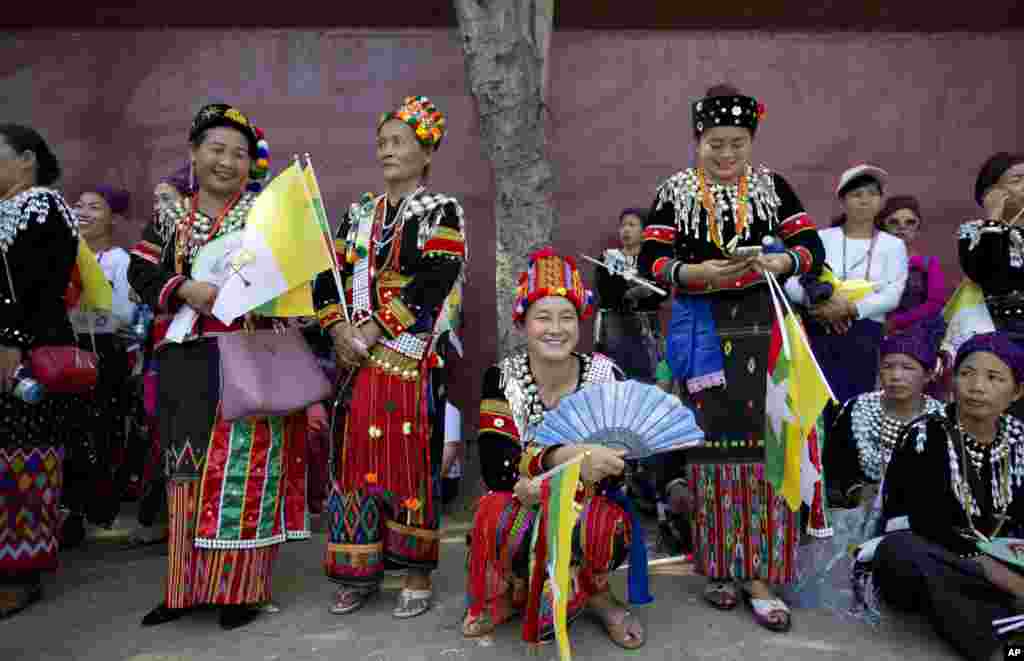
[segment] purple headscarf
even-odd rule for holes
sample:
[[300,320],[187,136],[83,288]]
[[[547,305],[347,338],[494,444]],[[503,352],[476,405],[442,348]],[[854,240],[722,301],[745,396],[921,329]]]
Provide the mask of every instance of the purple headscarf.
[[958,369],[961,363],[970,355],[977,352],[989,352],[994,354],[1004,362],[1011,370],[1017,383],[1024,383],[1024,350],[1015,343],[1007,334],[999,332],[976,334],[962,344],[957,353],[954,364],[954,370]]
[[93,192],[102,197],[107,203],[113,213],[122,216],[126,215],[130,207],[131,199],[130,193],[126,190],[107,185],[100,185],[88,189],[83,192]]
[[190,168],[188,163],[187,163],[173,173],[161,179],[159,183],[166,183],[176,189],[180,195],[187,196],[191,194],[190,179]]
[[937,364],[938,349],[946,329],[944,320],[940,314],[917,324],[903,332],[887,336],[880,342],[880,357],[895,353],[907,355],[915,359],[928,371],[935,369]]

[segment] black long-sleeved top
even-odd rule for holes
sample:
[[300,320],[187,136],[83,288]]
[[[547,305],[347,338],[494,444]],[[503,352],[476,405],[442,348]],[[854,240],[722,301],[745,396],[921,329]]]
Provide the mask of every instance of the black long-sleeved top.
[[968,277],[980,286],[985,296],[987,306],[995,324],[1002,330],[1008,325],[1019,331],[1024,331],[1024,234],[1022,228],[991,220],[976,220],[961,224],[958,233],[958,251],[961,268]]
[[[373,319],[380,325],[386,337],[394,340],[404,333],[419,334],[433,332],[442,307],[461,273],[466,255],[463,212],[457,200],[448,196],[423,192],[417,195],[407,204],[403,222],[397,219],[399,207],[384,204],[384,200],[368,194],[358,203],[351,205],[336,234],[336,247],[352,321],[357,326]],[[367,248],[374,251],[375,280],[367,290],[368,301],[353,301],[353,283],[361,240],[359,227],[369,223],[377,229]],[[343,319],[339,293],[333,275],[328,271],[319,275],[314,284],[314,302],[322,327],[326,329]],[[392,245],[377,249],[387,242],[400,226],[397,273],[390,259]],[[378,276],[386,271],[398,274],[382,281]]]
[[[187,199],[158,213],[144,230],[141,238],[130,251],[131,260],[128,271],[129,285],[156,314],[166,315],[176,312],[184,303],[176,297],[177,290],[191,275],[193,261],[203,247],[210,241],[244,229],[248,214],[256,198],[256,194],[249,192],[241,195],[227,212],[218,227],[214,219],[198,210],[190,220],[192,200]],[[212,333],[242,329],[242,320],[237,320],[229,327],[212,317],[201,316],[196,321],[186,339],[192,340]],[[158,349],[162,344],[169,319],[154,323],[154,344]],[[179,233],[191,233],[188,242],[178,246]]]
[[[971,475],[972,493],[978,504],[979,514],[972,518],[979,533],[991,536],[997,525],[992,492],[992,469],[988,459],[991,455],[990,449],[985,451],[986,458],[977,474],[973,467],[963,465],[959,445],[953,445],[947,429],[956,419],[955,405],[948,405],[945,417],[934,413],[926,417],[923,433],[918,426],[906,428],[899,441],[885,476],[883,516],[886,521],[908,515],[910,528],[913,532],[962,556],[976,555],[978,551],[973,543],[959,534],[956,528],[968,528],[967,514],[954,489],[951,467],[951,446],[955,457],[958,474]],[[1018,477],[1024,469],[1024,423],[1008,414],[1000,418],[1000,432],[1009,442],[1008,456],[1012,499],[1006,512],[1009,518],[998,533],[999,537],[1020,537],[1024,526],[1024,487],[1019,484]],[[998,438],[990,448],[1000,443]]]
[[598,308],[627,314],[641,312],[657,312],[666,297],[651,292],[650,296],[630,302],[625,297],[626,292],[637,285],[628,281],[622,276],[609,273],[607,269],[595,265],[595,283],[598,299]]
[[[491,491],[512,491],[520,477],[534,478],[544,472],[543,461],[544,454],[560,446],[541,446],[531,443],[524,444],[506,388],[510,387],[509,380],[516,378],[517,366],[528,373],[528,364],[521,355],[507,358],[499,365],[493,366],[485,373],[481,404],[478,442],[482,476],[485,484]],[[599,354],[573,354],[581,363],[576,391],[588,385],[617,380],[616,368],[611,360]],[[535,422],[546,414],[538,396],[525,404]],[[529,392],[530,381],[523,380],[523,392]],[[607,480],[602,488],[614,484],[616,480]]]
[[[828,502],[836,506],[845,501],[850,490],[857,485],[878,484],[882,478],[892,445],[887,446],[887,442],[895,443],[905,423],[887,415],[882,405],[883,394],[880,390],[854,397],[845,404],[827,434],[822,455],[822,461],[829,493]],[[945,409],[939,401],[925,394],[925,413],[943,414]]]
[[0,299],[0,345],[28,350],[38,346],[74,344],[75,338],[67,315],[65,297],[78,251],[78,228],[76,219],[59,192],[45,187],[33,187],[0,203]]
[[[708,260],[725,258],[723,251],[713,240],[707,212],[703,207],[700,198],[696,172],[693,168],[677,173],[659,187],[645,226],[644,242],[640,253],[638,269],[642,276],[670,286],[679,285],[689,294],[711,294],[717,291],[746,289],[764,283],[763,275],[750,271],[737,280],[718,286],[688,278],[682,284],[673,280],[677,263],[698,264]],[[782,240],[797,266],[794,274],[819,273],[824,265],[825,253],[815,225],[796,194],[782,176],[762,166],[752,170],[749,194],[752,215],[743,231],[738,233],[732,205],[719,206],[717,212],[722,245],[727,246],[739,234],[737,247],[763,246],[764,237],[775,236]]]

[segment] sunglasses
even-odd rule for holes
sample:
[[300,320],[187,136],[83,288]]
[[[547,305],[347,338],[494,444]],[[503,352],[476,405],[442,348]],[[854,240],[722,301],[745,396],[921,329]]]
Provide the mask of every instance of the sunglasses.
[[920,220],[911,218],[913,219],[889,219],[884,222],[884,226],[891,228],[915,228],[920,225]]

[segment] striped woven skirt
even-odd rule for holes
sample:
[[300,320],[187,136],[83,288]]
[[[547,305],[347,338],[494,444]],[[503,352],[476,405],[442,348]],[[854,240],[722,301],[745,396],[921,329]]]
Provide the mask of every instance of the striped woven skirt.
[[761,580],[771,584],[788,584],[797,580],[797,552],[800,535],[800,512],[791,511],[785,501],[765,479],[764,463],[708,463],[688,466],[690,496],[693,504],[692,521],[696,570],[710,579],[746,581]]
[[[478,503],[469,551],[469,575],[468,596],[470,617],[476,617],[486,613],[498,625],[526,608],[533,528],[539,515],[539,506],[523,507],[512,492],[492,492],[483,496]],[[608,589],[607,574],[623,564],[628,554],[631,537],[630,521],[627,514],[616,504],[600,495],[586,501],[573,532],[570,590],[568,602],[568,616],[571,620],[580,613],[590,597]],[[553,624],[549,580],[543,587],[539,625],[543,638],[552,629]]]
[[203,604],[224,605],[260,603],[271,599],[273,566],[280,545],[240,549],[206,549],[195,547],[197,511],[200,488],[200,481],[179,479],[168,482],[168,497],[170,524],[168,570],[166,586],[166,605],[170,608],[188,608]]

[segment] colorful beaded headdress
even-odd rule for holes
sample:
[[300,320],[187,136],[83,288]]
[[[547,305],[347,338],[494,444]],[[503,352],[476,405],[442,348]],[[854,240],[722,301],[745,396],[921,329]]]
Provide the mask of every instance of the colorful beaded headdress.
[[383,113],[377,124],[378,133],[383,124],[389,120],[396,119],[405,123],[414,130],[417,139],[423,146],[437,151],[443,139],[446,128],[445,117],[426,96],[411,96],[405,98],[402,105],[394,111]]
[[706,97],[695,102],[692,107],[692,116],[695,136],[699,139],[706,130],[722,126],[746,128],[754,135],[760,122],[765,116],[765,106],[752,97],[740,95]]
[[205,105],[197,114],[192,124],[189,135],[190,142],[194,142],[204,131],[219,127],[228,127],[236,129],[246,137],[252,159],[250,168],[248,189],[258,191],[269,172],[269,147],[262,129],[258,128],[238,109],[223,103]]
[[587,319],[592,311],[593,293],[586,288],[574,258],[560,256],[550,246],[531,254],[528,270],[520,274],[513,311],[513,321],[520,324],[525,318],[527,308],[537,300],[550,296],[559,296],[567,298],[576,308],[581,320]]

